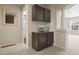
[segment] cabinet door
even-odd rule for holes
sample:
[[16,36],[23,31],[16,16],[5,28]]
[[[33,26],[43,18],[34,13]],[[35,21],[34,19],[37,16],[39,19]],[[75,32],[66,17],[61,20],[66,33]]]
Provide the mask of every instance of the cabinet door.
[[47,34],[45,33],[39,33],[39,49],[41,49],[45,47],[47,47]]
[[36,20],[41,21],[43,21],[43,8],[39,6],[36,6]]
[[43,9],[44,15],[44,21],[46,22],[50,22],[50,10],[48,9],[43,8],[45,9]]
[[35,48],[33,49],[38,50],[38,33],[36,33],[32,32],[32,48]]
[[33,8],[32,11],[33,21],[43,21],[43,8],[37,5],[35,5],[31,8]]
[[49,32],[48,35],[48,46],[52,45],[54,41],[54,33],[53,32]]

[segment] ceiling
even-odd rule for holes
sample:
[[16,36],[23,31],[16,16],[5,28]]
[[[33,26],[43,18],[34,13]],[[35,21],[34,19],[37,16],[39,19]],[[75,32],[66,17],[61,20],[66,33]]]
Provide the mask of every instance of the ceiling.
[[58,8],[68,8],[74,5],[75,4],[38,4],[38,5],[49,8],[55,8],[53,7]]
[[[73,5],[75,4],[37,4],[44,7],[52,7],[50,8],[54,7],[61,8],[67,7],[68,8],[72,6]],[[16,6],[21,8],[26,4],[0,4],[1,5],[6,5],[9,6],[7,5],[12,6]]]
[[23,4],[0,4],[0,6],[6,6],[4,5],[9,6],[14,6],[21,7],[25,5]]

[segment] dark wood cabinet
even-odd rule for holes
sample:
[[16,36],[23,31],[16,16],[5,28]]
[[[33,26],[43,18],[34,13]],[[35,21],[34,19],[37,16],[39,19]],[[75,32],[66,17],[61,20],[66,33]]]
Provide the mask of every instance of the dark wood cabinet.
[[44,17],[43,15],[44,19],[43,17],[44,21],[49,22],[50,22],[50,10],[45,8],[43,8],[43,13]]
[[37,5],[34,5],[32,8],[32,20],[35,21],[43,21],[43,8]]
[[38,43],[39,43],[38,48],[41,49],[46,47],[47,45],[47,36],[46,38],[47,34],[45,33],[39,33],[38,36],[39,34],[38,39],[39,40]]
[[46,22],[50,22],[50,10],[37,5],[33,5],[35,6],[32,6],[32,21],[39,21]]
[[52,32],[48,32],[48,46],[52,45],[53,42],[54,44],[54,33]]
[[40,49],[38,47],[38,34],[33,32],[32,35],[32,48],[34,48],[36,50]]
[[32,48],[36,50],[37,51],[47,47],[53,45],[54,37],[54,33],[52,32],[42,32],[40,33],[32,32]]

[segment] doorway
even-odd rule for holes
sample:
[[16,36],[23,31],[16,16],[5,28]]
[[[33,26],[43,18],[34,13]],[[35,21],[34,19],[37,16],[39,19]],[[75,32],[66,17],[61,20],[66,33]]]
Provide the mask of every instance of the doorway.
[[79,11],[78,13],[79,9],[79,7],[78,9],[79,5],[73,5],[73,6],[65,10],[65,16],[66,24],[66,28],[68,35],[67,33],[68,37],[68,45],[69,49],[73,52],[79,52],[78,50],[79,50],[78,46],[79,48]]
[[25,45],[28,43],[26,43],[27,39],[26,41],[27,36],[26,38],[27,28],[27,19],[26,10],[23,10],[22,15],[22,40]]

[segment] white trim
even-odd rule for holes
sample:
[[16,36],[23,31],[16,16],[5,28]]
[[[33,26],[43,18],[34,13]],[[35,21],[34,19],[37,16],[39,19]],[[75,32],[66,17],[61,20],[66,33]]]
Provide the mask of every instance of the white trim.
[[[11,9],[7,9],[3,8],[2,11],[3,9],[3,25],[17,25],[18,23],[17,24],[18,20],[18,16],[17,11]],[[5,16],[6,12],[7,14],[11,14],[15,15],[14,24],[5,23]]]

